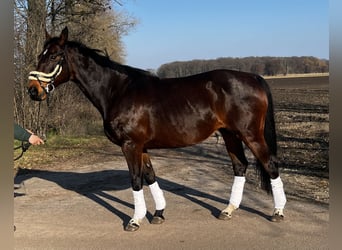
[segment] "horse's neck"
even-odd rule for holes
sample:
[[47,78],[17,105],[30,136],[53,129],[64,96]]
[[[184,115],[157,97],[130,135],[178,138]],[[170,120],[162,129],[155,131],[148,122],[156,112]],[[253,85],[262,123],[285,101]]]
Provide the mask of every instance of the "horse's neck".
[[91,71],[95,63],[90,60],[89,66],[85,67],[77,64],[74,70],[76,72],[74,82],[79,86],[81,90],[92,103],[99,111],[104,119],[109,111],[110,106],[109,105],[118,98],[127,83],[127,76],[112,69],[99,66],[98,64],[96,67],[96,72]]

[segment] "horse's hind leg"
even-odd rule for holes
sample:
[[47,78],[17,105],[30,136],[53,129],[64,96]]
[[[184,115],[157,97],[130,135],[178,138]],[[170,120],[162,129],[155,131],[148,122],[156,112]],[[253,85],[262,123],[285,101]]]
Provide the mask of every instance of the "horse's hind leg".
[[231,158],[233,166],[234,174],[234,181],[232,186],[230,198],[228,206],[223,210],[219,216],[219,218],[224,220],[232,218],[232,212],[238,208],[241,202],[243,194],[243,190],[245,182],[245,175],[248,164],[248,162],[245,156],[243,147],[242,142],[233,132],[223,129],[220,130],[220,131],[225,142],[226,147],[227,151]]
[[261,164],[264,169],[268,178],[265,178],[265,174],[261,172],[261,176],[262,186],[267,187],[268,184],[272,191],[274,202],[275,207],[273,215],[271,219],[273,221],[279,221],[283,220],[284,216],[283,211],[287,200],[285,194],[282,181],[279,175],[278,164],[277,158],[271,154],[266,142],[263,136],[253,136],[245,138],[245,142],[254,154],[258,161],[257,165]]
[[157,182],[155,177],[155,173],[153,169],[152,164],[146,150],[144,150],[143,157],[143,175],[145,180],[149,186],[153,198],[155,202],[156,208],[153,218],[151,222],[153,224],[160,224],[164,222],[165,220],[163,214],[166,204],[163,192],[160,188],[158,182]]

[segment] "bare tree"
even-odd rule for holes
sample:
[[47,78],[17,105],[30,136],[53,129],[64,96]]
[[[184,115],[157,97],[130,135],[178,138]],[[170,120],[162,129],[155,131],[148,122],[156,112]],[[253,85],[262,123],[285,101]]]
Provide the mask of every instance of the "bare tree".
[[[29,71],[34,68],[36,59],[40,48],[42,47],[44,40],[43,34],[44,34],[46,15],[45,0],[29,0],[25,1],[15,1],[15,42],[14,61],[15,65],[14,94],[14,109],[15,121],[19,123],[25,127],[29,128],[35,132],[42,133],[45,127],[44,118],[47,111],[42,109],[40,113],[40,105],[36,105],[30,101],[26,92],[27,76]],[[40,117],[42,122],[39,122]]]

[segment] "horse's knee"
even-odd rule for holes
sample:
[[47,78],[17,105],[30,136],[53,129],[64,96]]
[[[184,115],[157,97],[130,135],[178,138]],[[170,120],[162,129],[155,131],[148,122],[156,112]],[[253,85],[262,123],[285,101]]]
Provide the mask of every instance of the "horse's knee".
[[152,167],[153,166],[149,164],[145,164],[147,165],[144,165],[143,176],[148,185],[150,185],[154,183],[156,179],[155,177],[155,173]]
[[144,178],[148,185],[150,185],[154,183],[155,181],[155,173],[153,169],[152,164],[150,160],[148,155],[145,152],[143,155],[143,165],[144,163],[143,170],[143,174]]
[[148,173],[144,173],[144,178],[148,185],[150,185],[154,183],[155,181],[155,176],[154,172],[146,172]]
[[142,178],[137,177],[133,177],[131,183],[132,189],[135,191],[140,191],[142,189],[143,183]]

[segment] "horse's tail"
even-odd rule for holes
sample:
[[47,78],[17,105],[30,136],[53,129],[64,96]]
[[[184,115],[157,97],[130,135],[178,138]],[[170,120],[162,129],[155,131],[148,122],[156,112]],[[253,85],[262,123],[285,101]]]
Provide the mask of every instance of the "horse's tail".
[[[273,101],[271,93],[269,86],[265,80],[261,77],[259,77],[259,81],[262,85],[267,95],[268,103],[267,113],[266,115],[264,131],[264,137],[268,146],[269,151],[270,153],[270,157],[273,158],[277,156],[277,144],[275,124],[274,115]],[[257,172],[258,172],[260,177],[261,183],[261,188],[265,190],[268,193],[272,192],[271,191],[270,175],[268,174],[263,166],[259,160],[257,160],[256,165]]]

